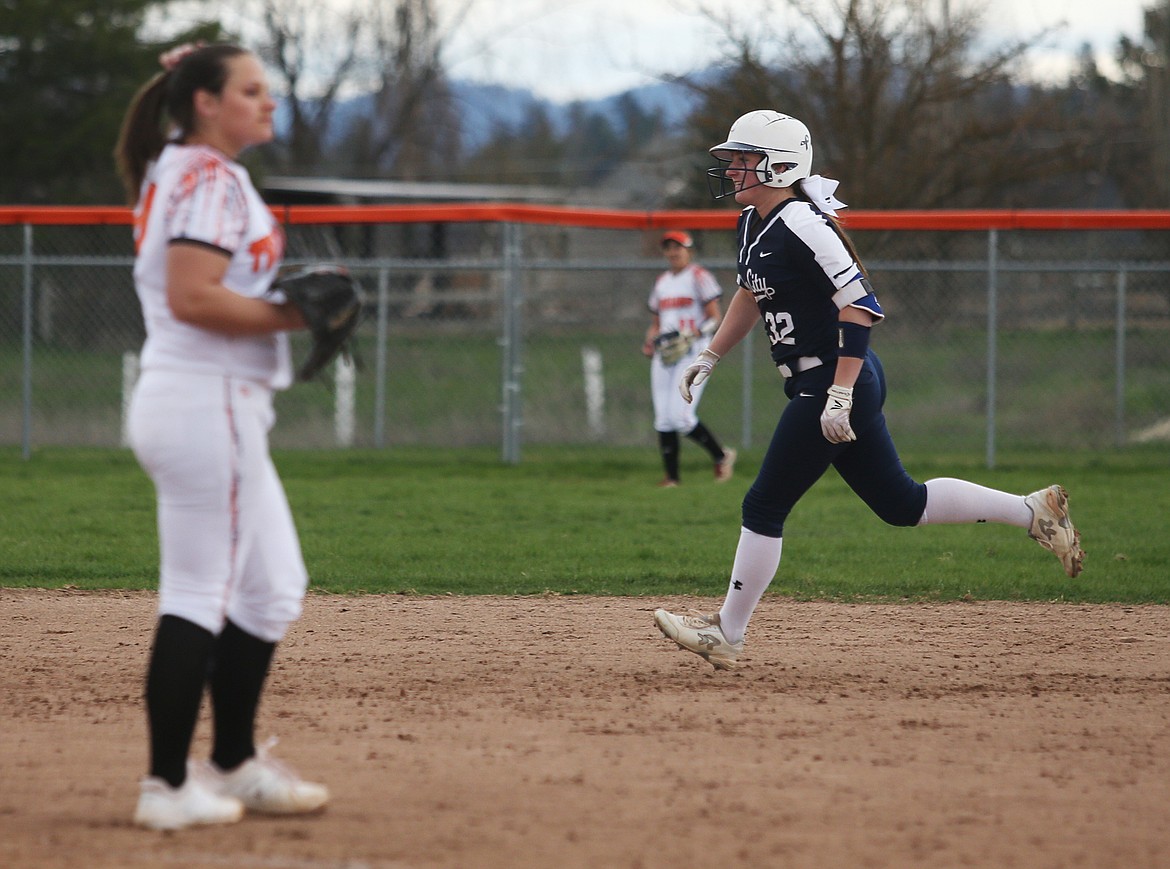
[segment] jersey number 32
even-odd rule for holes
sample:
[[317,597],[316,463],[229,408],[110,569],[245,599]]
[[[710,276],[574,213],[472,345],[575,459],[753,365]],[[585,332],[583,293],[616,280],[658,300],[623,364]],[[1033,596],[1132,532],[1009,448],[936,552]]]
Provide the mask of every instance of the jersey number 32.
[[795,344],[795,340],[791,337],[794,327],[790,314],[783,312],[777,313],[765,312],[764,318],[769,339],[772,345],[781,344],[790,345]]

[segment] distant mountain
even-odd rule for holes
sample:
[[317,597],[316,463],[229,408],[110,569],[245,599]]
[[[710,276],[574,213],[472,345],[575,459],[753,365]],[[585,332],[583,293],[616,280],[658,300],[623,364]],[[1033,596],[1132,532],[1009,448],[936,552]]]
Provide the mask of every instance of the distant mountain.
[[[644,112],[660,112],[668,129],[677,126],[690,114],[696,103],[695,95],[683,86],[669,82],[647,85],[603,98],[572,103],[553,102],[538,96],[530,90],[464,81],[453,81],[452,92],[460,114],[462,142],[464,152],[473,151],[485,144],[494,132],[501,129],[514,131],[538,108],[544,111],[555,131],[562,135],[567,131],[572,106],[582,106],[587,112],[601,114],[614,123],[620,123],[619,105],[623,99],[632,98]],[[357,119],[369,116],[372,109],[372,96],[360,95],[337,104],[332,117],[328,141],[336,143]],[[282,102],[277,108],[275,123],[278,138],[287,135],[291,120],[286,104]]]
[[529,90],[489,84],[481,84],[463,81],[454,81],[451,86],[454,99],[459,112],[464,153],[473,151],[485,144],[496,131],[502,129],[512,131],[518,128],[535,109],[543,108],[557,132],[561,132],[566,125],[567,115],[563,108],[539,97]]
[[698,105],[699,97],[691,90],[682,85],[670,82],[662,82],[636,88],[620,94],[594,101],[588,105],[615,121],[620,118],[617,107],[622,99],[628,97],[632,98],[642,110],[648,113],[660,112],[667,129],[674,129],[687,119]]
[[648,113],[660,112],[667,127],[672,128],[681,123],[692,112],[697,100],[694,94],[683,86],[672,83],[656,83],[598,99],[566,103],[546,100],[528,90],[456,80],[452,86],[455,99],[463,111],[463,144],[466,150],[474,150],[485,143],[493,131],[502,128],[515,131],[536,108],[543,109],[554,130],[561,135],[567,132],[573,106],[583,107],[586,112],[600,114],[616,124],[621,122],[620,104],[625,99],[633,99],[642,110]]

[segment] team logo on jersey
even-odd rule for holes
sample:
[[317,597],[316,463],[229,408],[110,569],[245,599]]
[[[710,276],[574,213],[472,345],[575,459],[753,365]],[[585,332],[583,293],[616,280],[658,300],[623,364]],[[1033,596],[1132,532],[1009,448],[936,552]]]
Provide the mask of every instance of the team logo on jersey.
[[282,257],[284,249],[284,234],[280,227],[276,225],[272,233],[252,243],[249,247],[248,251],[252,258],[253,272],[259,273],[273,267]]
[[758,301],[761,299],[772,299],[775,295],[775,290],[769,286],[763,277],[754,273],[752,269],[747,268],[745,278],[745,287],[752,293],[754,298]]

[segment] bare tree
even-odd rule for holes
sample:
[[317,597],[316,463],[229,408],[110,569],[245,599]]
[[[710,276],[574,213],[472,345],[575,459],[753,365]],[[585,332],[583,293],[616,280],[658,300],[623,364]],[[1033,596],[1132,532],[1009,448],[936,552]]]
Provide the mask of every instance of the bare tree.
[[448,171],[458,157],[461,131],[442,61],[442,50],[446,36],[437,17],[433,0],[397,0],[393,4],[370,0],[363,26],[370,45],[368,71],[372,87],[372,111],[356,125],[351,142],[357,169],[376,173],[390,171],[400,178],[418,178]]
[[[316,0],[256,0],[263,31],[259,39],[261,54],[276,72],[278,89],[284,93],[290,120],[282,167],[288,171],[416,177],[451,160],[451,148],[458,149],[459,132],[442,63],[442,50],[447,33],[437,14],[435,0],[353,0],[348,4],[326,4]],[[448,30],[460,24],[472,0],[468,0],[448,18]]]
[[[814,170],[847,179],[851,200],[868,207],[1019,206],[1036,180],[1063,174],[1081,164],[1084,136],[1055,102],[1059,96],[1019,84],[1019,68],[1029,49],[1047,34],[977,52],[983,14],[976,4],[937,4],[929,0],[779,0],[767,9],[785,8],[791,15],[763,14],[752,16],[750,32],[740,23],[705,12],[722,30],[729,46],[726,73],[711,83],[692,84],[703,96],[692,126],[701,144],[707,147],[723,138],[732,119],[749,110],[768,107],[800,117],[812,130],[817,153]],[[796,21],[794,28],[781,32],[772,22]]]
[[356,11],[334,11],[313,0],[259,0],[263,31],[260,54],[277,72],[279,90],[283,93],[288,114],[288,132],[285,141],[284,169],[296,172],[315,171],[321,166],[326,149],[326,137],[331,127],[340,94],[351,79],[357,64],[358,35],[362,21]]

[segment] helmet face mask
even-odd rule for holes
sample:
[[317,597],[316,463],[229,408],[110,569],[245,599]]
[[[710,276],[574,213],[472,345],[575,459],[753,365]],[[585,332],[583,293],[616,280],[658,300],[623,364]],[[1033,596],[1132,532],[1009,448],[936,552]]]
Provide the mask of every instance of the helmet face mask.
[[[710,149],[719,164],[707,171],[708,186],[713,198],[719,199],[756,186],[786,188],[811,174],[812,154],[811,136],[806,126],[793,117],[769,110],[757,110],[743,115],[732,124],[727,141]],[[754,168],[755,183],[749,184],[746,175],[752,169],[746,169],[743,181],[738,185],[725,175],[737,154],[762,154],[764,159]]]
[[[751,188],[762,186],[777,186],[769,183],[776,175],[769,167],[767,155],[760,151],[749,150],[740,152],[727,152],[727,156],[716,156],[717,165],[706,170],[708,189],[714,200],[719,200]],[[757,163],[754,169],[744,165],[731,167],[740,153],[746,158],[745,162],[750,163],[750,155],[757,155],[764,158]],[[738,183],[728,175],[729,170],[743,173],[742,181]]]

